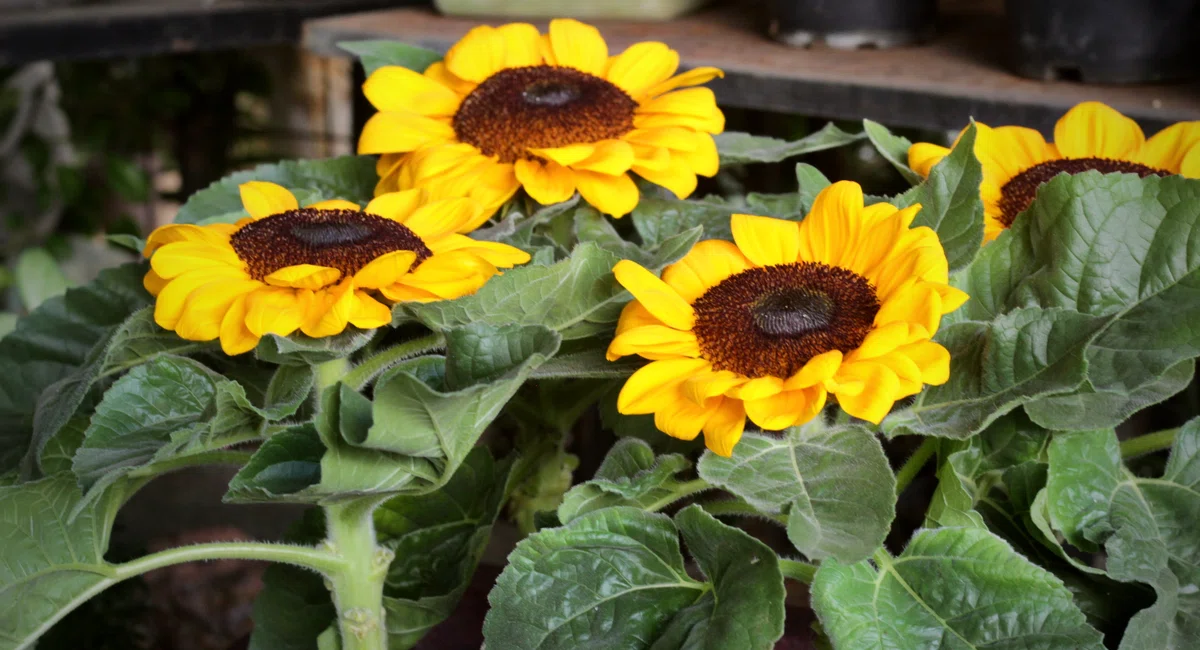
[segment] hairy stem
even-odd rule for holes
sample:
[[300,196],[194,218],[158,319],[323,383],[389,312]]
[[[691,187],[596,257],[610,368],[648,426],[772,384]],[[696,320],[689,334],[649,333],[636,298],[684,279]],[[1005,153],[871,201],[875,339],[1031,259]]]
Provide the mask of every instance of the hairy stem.
[[1179,427],[1160,431],[1125,440],[1120,443],[1120,450],[1123,460],[1171,448],[1174,443]]
[[221,449],[214,449],[177,457],[143,466],[130,472],[129,476],[134,478],[147,477],[152,477],[175,470],[200,465],[245,465],[253,455],[252,451]]
[[811,584],[815,575],[817,569],[816,565],[802,561],[779,558],[779,566],[781,571],[785,578],[789,578],[807,584]]
[[391,550],[377,546],[373,518],[374,509],[382,502],[383,498],[365,498],[325,507],[329,531],[325,546],[343,561],[343,567],[329,576],[329,585],[337,612],[342,650],[387,650],[387,639],[385,613],[383,605],[383,588],[389,566],[394,555]]
[[380,374],[389,368],[404,360],[430,352],[444,348],[445,344],[445,337],[439,333],[434,333],[426,336],[401,343],[391,347],[365,359],[357,366],[344,375],[343,381],[356,390],[361,390]]
[[341,570],[343,561],[323,549],[295,545],[257,542],[218,542],[177,547],[151,554],[113,567],[115,580],[124,580],[155,569],[182,563],[204,560],[227,559],[258,560],[285,563],[307,568],[328,575]]
[[693,479],[679,484],[671,493],[655,502],[647,505],[645,509],[652,512],[656,511],[684,498],[698,493],[713,488],[708,482],[702,479]]
[[699,504],[705,511],[714,516],[742,516],[764,518],[784,526],[787,525],[788,517],[784,514],[763,513],[744,501],[736,499],[726,499],[722,500],[710,501]]
[[896,491],[897,497],[901,494],[920,471],[928,460],[934,455],[937,449],[937,440],[931,437],[925,439],[913,454],[906,461],[896,473]]

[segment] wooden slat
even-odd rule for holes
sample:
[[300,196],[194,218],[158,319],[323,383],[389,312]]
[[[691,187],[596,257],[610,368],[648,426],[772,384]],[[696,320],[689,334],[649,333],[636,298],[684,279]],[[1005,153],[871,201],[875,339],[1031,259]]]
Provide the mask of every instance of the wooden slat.
[[[1150,132],[1176,121],[1200,120],[1200,87],[1191,85],[1100,86],[1066,82],[1043,82],[1019,78],[1002,67],[1006,40],[1002,18],[987,11],[944,15],[939,36],[931,44],[885,50],[840,51],[819,45],[810,49],[792,49],[768,39],[754,19],[734,6],[709,10],[668,23],[597,22],[614,53],[637,41],[661,40],[680,52],[684,66],[714,65],[726,71],[725,79],[712,84],[722,104],[839,119],[872,119],[892,125],[937,129],[958,129],[971,117],[989,124],[1023,124],[1049,133],[1063,112],[1080,101],[1101,100],[1140,121]],[[479,21],[438,15],[427,9],[408,8],[377,11],[307,21],[303,41],[312,50],[331,55],[339,52],[338,41],[389,38],[443,51]]]

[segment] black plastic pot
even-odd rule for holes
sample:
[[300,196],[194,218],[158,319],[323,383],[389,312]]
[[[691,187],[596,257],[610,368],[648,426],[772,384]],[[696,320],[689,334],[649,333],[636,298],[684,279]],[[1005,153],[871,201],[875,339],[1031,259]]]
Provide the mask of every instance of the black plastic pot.
[[1135,83],[1189,78],[1196,76],[1200,65],[1200,3],[1195,0],[1006,0],[1006,13],[1010,29],[1014,70],[1022,76],[1048,80],[1074,80],[1092,83]]
[[820,38],[832,47],[846,49],[869,47],[882,48],[900,46],[927,39],[933,35],[936,16],[936,0],[771,0],[769,33],[775,39],[793,46],[806,47]]

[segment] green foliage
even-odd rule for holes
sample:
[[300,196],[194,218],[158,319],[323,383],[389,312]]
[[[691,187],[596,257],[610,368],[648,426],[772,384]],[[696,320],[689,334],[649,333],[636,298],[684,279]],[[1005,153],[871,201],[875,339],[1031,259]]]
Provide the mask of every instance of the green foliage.
[[1033,206],[999,239],[985,247],[959,280],[971,297],[952,325],[939,332],[938,339],[952,352],[951,381],[926,390],[909,409],[893,413],[884,426],[891,432],[964,438],[984,429],[993,419],[1023,404],[1036,423],[1052,430],[1080,427],[1070,416],[1086,411],[1088,425],[1113,426],[1138,407],[1165,399],[1182,386],[1200,346],[1200,333],[1186,325],[1200,315],[1197,301],[1189,299],[1200,276],[1200,259],[1187,243],[1200,218],[1200,183],[1176,177],[1140,179],[1132,175],[1088,173],[1057,177],[1042,187]]
[[441,60],[443,56],[438,52],[396,41],[384,40],[361,40],[359,41],[339,42],[336,46],[359,57],[366,76],[370,76],[378,68],[386,66],[401,66],[421,73],[433,63]]
[[805,154],[844,146],[859,141],[864,137],[864,133],[847,133],[831,123],[816,132],[796,141],[789,141],[737,132],[727,132],[714,136],[720,156],[721,165],[751,163],[774,163]]
[[817,558],[835,557],[850,563],[868,557],[881,546],[895,513],[895,481],[879,442],[870,430],[857,426],[830,428],[808,426],[789,429],[780,437],[747,433],[738,444],[731,459],[705,452],[698,466],[701,477],[741,497],[763,513],[787,513],[789,539],[806,556]]
[[288,160],[277,163],[260,165],[253,169],[234,173],[191,196],[180,209],[175,219],[176,223],[233,222],[247,215],[242,206],[238,186],[249,181],[264,181],[276,183],[292,191],[303,205],[330,199],[343,199],[364,204],[373,197],[375,185],[378,179],[375,172],[375,158],[367,156],[345,156],[319,160]]
[[653,451],[647,443],[631,438],[625,438],[611,448],[593,479],[573,487],[565,496],[557,511],[558,519],[565,524],[586,513],[614,506],[633,506],[650,511],[657,511],[686,495],[686,489],[676,475],[691,468],[692,462],[679,454],[670,454],[656,458]]
[[883,553],[876,554],[874,567],[865,560],[848,565],[832,558],[822,563],[812,587],[813,605],[825,630],[838,648],[881,647],[914,648],[1016,647],[1051,650],[1063,648],[1103,648],[1100,634],[1086,625],[1083,614],[1072,602],[1070,592],[1055,577],[1014,552],[1004,541],[984,530],[972,528],[945,528],[919,531],[900,556],[893,558]]
[[69,284],[59,264],[49,252],[42,248],[30,248],[25,250],[18,256],[14,272],[16,289],[22,305],[26,310],[33,310],[50,298],[61,295],[67,290]]
[[[542,530],[518,544],[489,599],[492,606],[485,622],[484,634],[489,648],[523,650],[584,647],[727,648],[770,649],[783,632],[783,585],[777,559],[770,549],[740,530],[723,525],[694,505],[682,511],[673,519],[624,505],[590,511],[563,527]],[[709,582],[697,582],[687,575],[678,540],[680,532]]]
[[919,184],[923,181],[922,177],[911,169],[908,165],[908,151],[912,144],[908,139],[892,133],[884,126],[871,120],[863,119],[864,133],[882,156],[897,169],[897,170],[906,180],[915,185]]

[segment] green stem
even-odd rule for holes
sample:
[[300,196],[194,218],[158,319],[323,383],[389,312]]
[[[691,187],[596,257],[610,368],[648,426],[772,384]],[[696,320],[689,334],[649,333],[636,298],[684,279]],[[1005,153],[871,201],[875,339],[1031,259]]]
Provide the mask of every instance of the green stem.
[[897,497],[901,494],[920,471],[928,460],[934,455],[937,449],[937,440],[931,437],[925,439],[913,454],[901,467],[896,474],[896,491]]
[[436,350],[441,349],[445,346],[445,337],[439,333],[435,333],[398,344],[363,360],[360,364],[346,374],[342,380],[356,390],[361,390],[380,374],[401,361]]
[[144,466],[130,472],[129,476],[134,478],[145,477],[152,477],[179,469],[200,465],[235,465],[240,466],[246,464],[254,454],[250,451],[215,449],[173,458]]
[[316,548],[284,544],[256,542],[218,542],[177,547],[151,554],[113,567],[115,580],[124,580],[155,569],[182,563],[203,560],[228,559],[259,560],[291,564],[311,569],[328,575],[340,571],[344,562],[327,551]]
[[326,388],[334,385],[338,382],[343,380],[350,370],[351,366],[350,362],[344,358],[336,358],[331,360],[315,364],[313,367],[315,374],[315,387],[317,396],[320,397]]
[[675,502],[687,497],[709,489],[714,488],[708,482],[702,479],[695,479],[678,484],[672,492],[660,499],[646,506],[645,510],[653,512],[663,508]]
[[785,578],[789,578],[807,584],[811,584],[814,578],[817,567],[816,565],[796,560],[779,558],[779,566],[781,571]]
[[709,501],[701,504],[702,508],[711,515],[718,516],[741,516],[765,518],[786,527],[788,519],[786,515],[782,514],[763,513],[744,501],[736,499],[723,499],[725,500]]
[[383,498],[366,498],[325,507],[328,524],[328,538],[325,544],[344,561],[343,569],[329,575],[329,585],[337,612],[342,650],[387,650],[387,639],[383,601],[383,589],[389,565],[394,556],[393,552],[377,545],[372,513]]
[[1173,446],[1179,427],[1160,431],[1129,439],[1120,443],[1120,450],[1122,458],[1127,459],[1167,449]]

